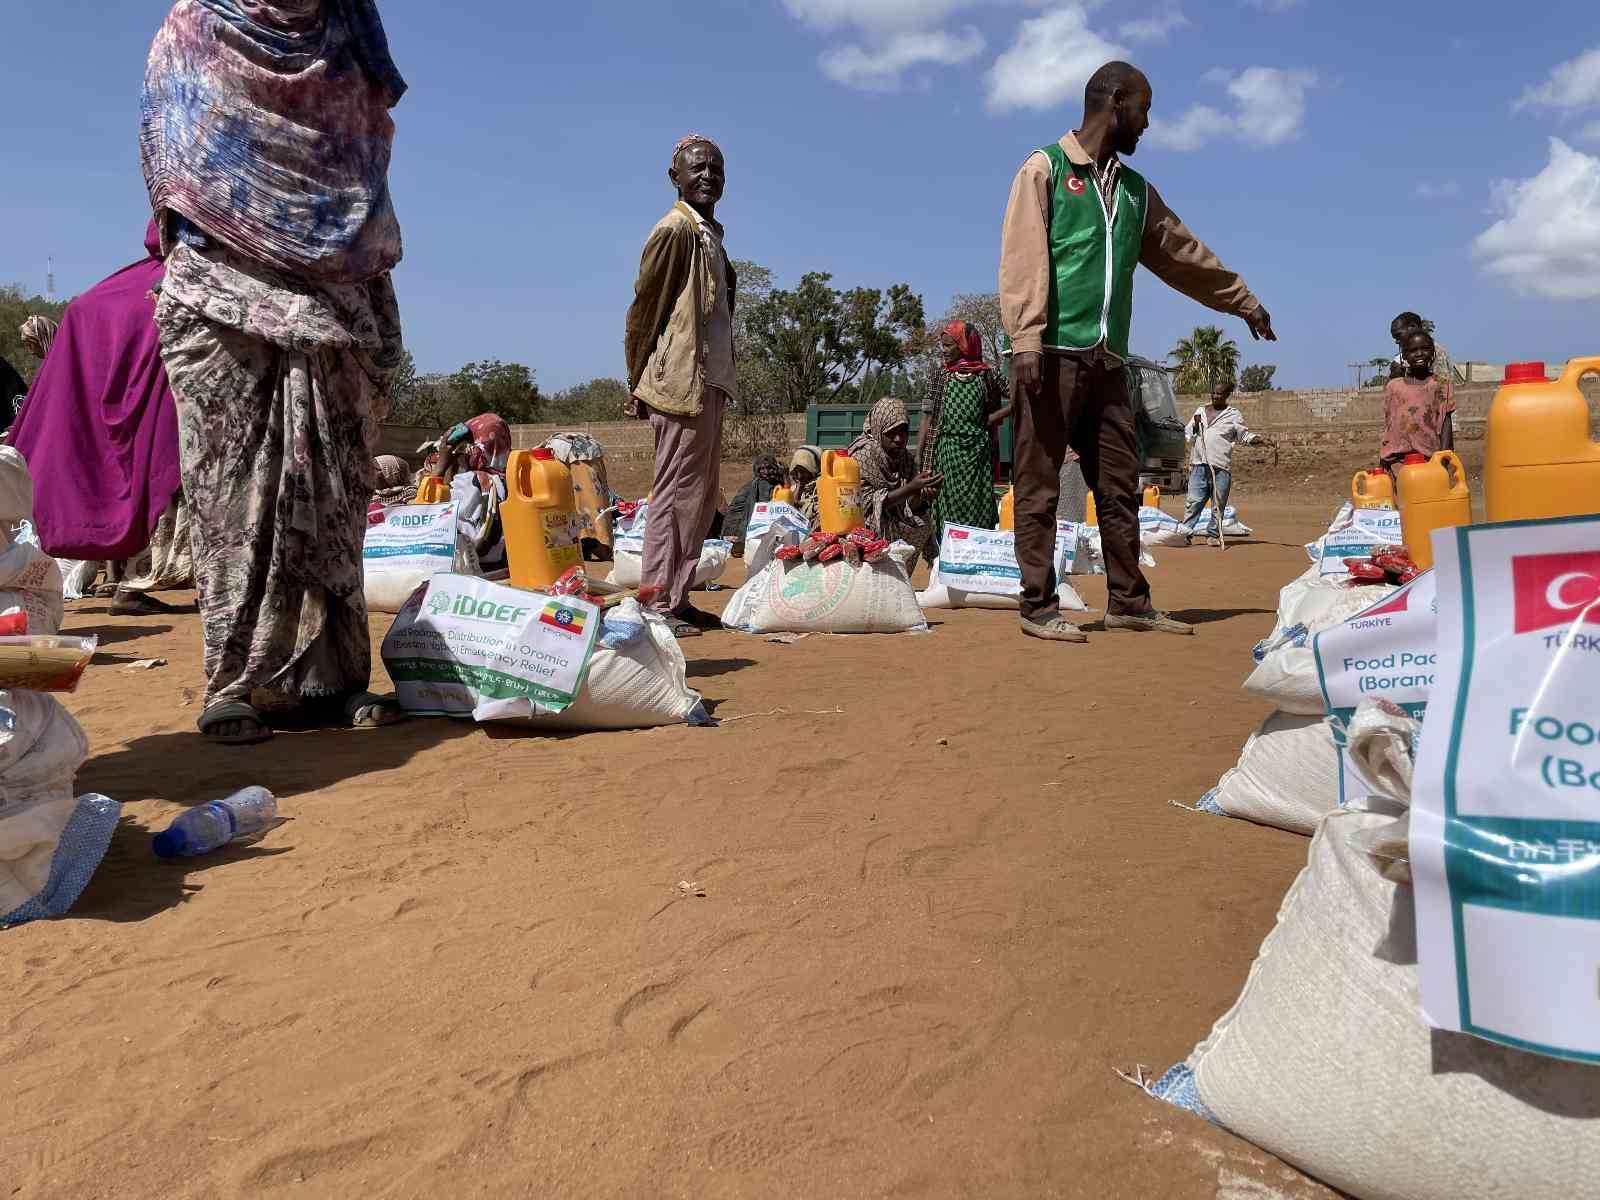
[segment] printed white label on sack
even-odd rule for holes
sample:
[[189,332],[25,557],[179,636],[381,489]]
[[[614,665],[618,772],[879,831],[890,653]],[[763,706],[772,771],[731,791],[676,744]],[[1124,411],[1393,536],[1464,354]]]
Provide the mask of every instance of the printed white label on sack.
[[[952,524],[945,526],[934,584],[972,594],[1018,596],[1021,590],[1021,573],[1016,554],[1014,532],[983,529]],[[1058,522],[1054,564],[1058,580],[1068,576],[1075,561],[1079,539],[1077,526],[1069,522]]]
[[537,711],[558,713],[570,706],[580,689],[601,621],[600,609],[585,601],[517,589],[473,577],[439,573],[402,608],[384,641],[381,654],[403,707],[412,713],[469,717],[482,700],[529,699]]
[[1345,574],[1349,571],[1345,559],[1369,559],[1379,548],[1400,544],[1402,539],[1400,513],[1389,509],[1354,510],[1350,525],[1337,531],[1330,531],[1323,540],[1319,572],[1323,576]]
[[746,530],[745,539],[748,544],[759,540],[767,531],[775,526],[785,530],[808,534],[811,526],[800,510],[789,504],[780,502],[764,502],[755,505]]
[[425,574],[452,569],[455,553],[456,529],[456,507],[453,503],[403,506],[388,509],[383,524],[367,526],[362,557],[369,566],[391,571],[416,571]]
[[1361,775],[1346,753],[1345,729],[1362,702],[1375,699],[1388,700],[1418,719],[1424,714],[1434,685],[1437,660],[1437,578],[1431,570],[1356,616],[1317,635],[1313,641],[1318,677],[1341,761],[1340,802],[1377,793],[1378,789]]
[[1600,686],[1600,516],[1441,530],[1434,537],[1439,608],[1437,677],[1427,710],[1413,792],[1410,841],[1417,910],[1422,1001],[1429,1023],[1541,1054],[1600,1064]]

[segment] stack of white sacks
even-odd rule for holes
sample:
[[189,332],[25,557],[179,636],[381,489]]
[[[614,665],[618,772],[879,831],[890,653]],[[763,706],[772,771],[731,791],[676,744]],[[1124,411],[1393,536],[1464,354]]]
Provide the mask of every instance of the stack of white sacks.
[[[75,773],[88,754],[88,742],[80,726],[52,695],[18,690],[0,692],[0,928],[64,914],[74,903],[104,855],[120,815],[120,805],[101,795],[75,796]],[[0,619],[10,631],[32,635],[58,634],[63,614],[62,577],[58,563],[40,548],[32,528],[32,480],[22,456],[12,448],[0,446]]]
[[1227,815],[1310,835],[1321,818],[1341,805],[1343,766],[1317,660],[1317,636],[1347,625],[1395,594],[1398,589],[1385,584],[1353,586],[1348,572],[1323,566],[1322,546],[1351,525],[1354,513],[1347,504],[1330,525],[1328,534],[1306,548],[1314,560],[1308,570],[1281,590],[1276,622],[1270,635],[1254,648],[1255,667],[1244,688],[1274,703],[1276,710],[1246,745],[1238,763],[1197,805],[1202,811]]
[[1420,723],[1397,705],[1368,699],[1344,725],[1347,755],[1366,789],[1317,824],[1305,867],[1282,904],[1276,926],[1262,945],[1238,1000],[1186,1060],[1148,1086],[1152,1095],[1217,1123],[1350,1196],[1366,1200],[1458,1200],[1463,1197],[1548,1200],[1600,1195],[1593,1159],[1600,1153],[1600,1068],[1430,1027],[1423,1013],[1410,836],[1410,800]]
[[[635,588],[641,584],[645,534],[649,503],[643,500],[632,517],[616,524],[613,549],[614,559],[609,582],[624,588]],[[704,542],[693,585],[697,588],[705,588],[721,579],[732,556],[732,542],[720,539],[711,539]]]

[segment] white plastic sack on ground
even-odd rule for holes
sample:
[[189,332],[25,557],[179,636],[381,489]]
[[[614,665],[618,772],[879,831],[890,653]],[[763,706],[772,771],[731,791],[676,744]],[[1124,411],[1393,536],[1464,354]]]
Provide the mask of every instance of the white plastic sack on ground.
[[363,554],[364,590],[369,611],[397,614],[418,587],[439,573],[479,574],[480,568],[472,540],[459,525],[456,502],[442,504],[398,506],[385,510],[383,523],[368,526]]
[[59,632],[64,613],[63,582],[59,563],[30,540],[18,540],[0,551],[0,615],[27,613],[30,634],[54,634]]
[[[642,533],[636,538],[617,538],[614,548],[614,560],[609,579],[612,584],[625,588],[636,588],[642,583]],[[732,554],[732,543],[725,540],[708,540],[703,545],[699,562],[696,569],[693,587],[702,588],[720,579],[724,573]]]
[[[917,603],[923,610],[949,610],[969,608],[1015,611],[1019,609],[1019,596],[969,592],[931,582],[930,587],[916,594]],[[1065,576],[1058,579],[1057,597],[1061,611],[1084,612],[1090,611],[1086,603]],[[936,558],[930,572],[930,581],[938,578],[939,562]]]
[[[1232,538],[1236,537],[1241,538],[1251,536],[1253,529],[1241,521],[1235,508],[1230,505],[1225,510],[1222,530],[1225,536]],[[1216,512],[1214,506],[1208,506],[1197,522],[1194,537],[1216,537]]]
[[1237,766],[1224,774],[1217,786],[1196,805],[1201,811],[1230,816],[1303,834],[1311,834],[1320,818],[1339,808],[1339,767],[1331,731],[1323,719],[1276,712],[1247,742]]
[[[1100,527],[1084,525],[1085,552],[1079,559],[1080,568],[1074,573],[1096,575],[1106,575]],[[1141,567],[1149,568],[1156,566],[1156,561],[1142,542],[1139,559]]]
[[1594,1164],[1600,1153],[1600,1094],[1596,1067],[1528,1054],[1466,1035],[1430,1031],[1420,1015],[1413,897],[1410,883],[1393,881],[1396,870],[1356,848],[1394,822],[1391,815],[1348,811],[1327,818],[1311,844],[1309,862],[1284,901],[1276,927],[1263,944],[1239,999],[1183,1065],[1170,1071],[1152,1089],[1154,1095],[1205,1116],[1340,1191],[1365,1200],[1572,1200],[1600,1192]]
[[1345,501],[1331,521],[1325,534],[1304,547],[1313,565],[1320,564],[1322,557],[1322,550],[1327,536],[1349,528],[1356,510],[1352,501]]
[[785,545],[799,545],[808,535],[808,530],[801,530],[784,523],[769,523],[759,536],[747,539],[745,548],[744,561],[746,579],[752,578],[773,561],[776,550]]
[[909,565],[917,552],[906,543],[896,543],[885,560],[856,567],[841,559],[825,564],[772,562],[743,585],[731,598],[721,618],[726,626],[757,634],[782,632],[853,633],[891,633],[927,630],[927,626],[909,578]]
[[[477,722],[525,720],[542,729],[595,731],[649,728],[686,722],[707,723],[700,694],[687,685],[686,660],[665,619],[640,607],[631,597],[604,613],[604,627],[608,635],[593,653],[580,691],[571,706],[559,714],[538,714],[529,700],[486,700],[473,711]],[[618,643],[614,649],[603,644],[610,639]]]
[[63,599],[69,601],[81,599],[88,595],[96,582],[102,565],[98,560],[57,560],[63,579]]
[[1348,587],[1348,580],[1323,578],[1308,574],[1281,589],[1277,619],[1272,633],[1255,647],[1253,654],[1257,665],[1243,687],[1269,701],[1282,711],[1309,716],[1325,715],[1326,708],[1313,645],[1314,637],[1347,621],[1393,593],[1397,589],[1387,584]]
[[75,900],[105,852],[120,807],[102,797],[74,797],[75,773],[88,754],[88,742],[79,724],[53,697],[33,691],[0,692],[0,926],[61,914]]

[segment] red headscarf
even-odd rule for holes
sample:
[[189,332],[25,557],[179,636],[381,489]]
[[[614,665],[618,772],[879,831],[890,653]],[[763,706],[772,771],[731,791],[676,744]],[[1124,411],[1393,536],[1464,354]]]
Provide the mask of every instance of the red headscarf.
[[952,339],[960,348],[960,356],[955,363],[945,365],[946,372],[970,374],[994,369],[983,359],[983,343],[980,331],[970,322],[956,320],[948,323],[941,332]]

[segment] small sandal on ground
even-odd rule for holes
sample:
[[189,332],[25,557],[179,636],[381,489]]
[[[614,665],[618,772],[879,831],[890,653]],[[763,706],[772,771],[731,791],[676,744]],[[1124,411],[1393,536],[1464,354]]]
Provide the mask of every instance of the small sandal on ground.
[[672,635],[679,640],[703,636],[703,631],[693,624],[674,614],[663,614]]
[[1041,639],[1073,643],[1084,643],[1088,641],[1087,635],[1074,624],[1062,617],[1058,616],[1042,621],[1036,621],[1021,617],[1020,626],[1025,635]]
[[[274,735],[257,710],[245,701],[222,701],[206,709],[197,722],[198,727],[203,736],[215,744],[233,746],[256,744],[270,740]],[[221,726],[235,726],[231,732],[220,732]]]
[[357,692],[340,701],[340,710],[352,729],[376,729],[404,722],[410,718],[394,696],[381,696],[368,692]]
[[139,616],[172,615],[180,613],[180,609],[143,592],[124,592],[119,590],[114,596],[108,610],[111,615],[124,616]]
[[688,624],[701,631],[713,631],[723,629],[722,620],[716,615],[697,608],[692,605],[687,604],[672,614],[673,618]]

